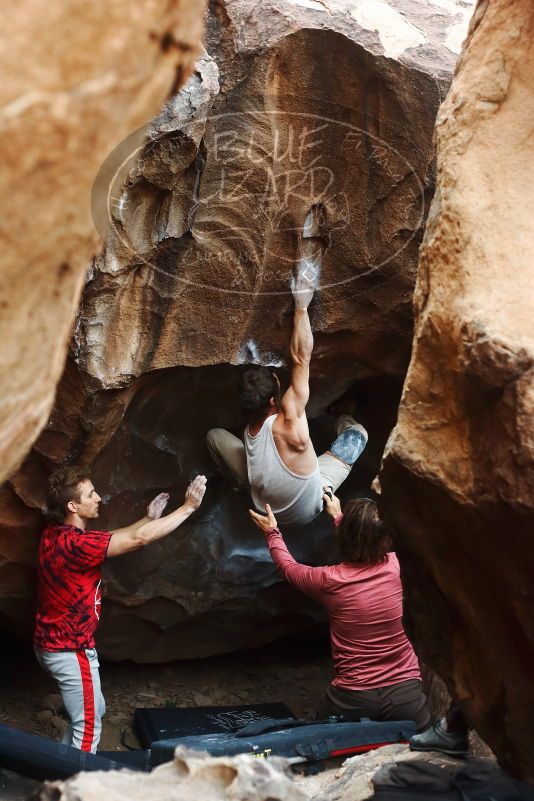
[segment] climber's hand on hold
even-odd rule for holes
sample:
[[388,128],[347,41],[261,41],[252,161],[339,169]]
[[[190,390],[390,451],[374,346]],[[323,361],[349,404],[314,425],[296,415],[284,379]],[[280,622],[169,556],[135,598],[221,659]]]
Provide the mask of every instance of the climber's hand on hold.
[[147,517],[152,520],[155,520],[160,518],[167,505],[169,498],[170,497],[168,493],[161,493],[155,497],[147,507]]
[[271,529],[277,529],[277,522],[269,504],[266,504],[265,508],[267,515],[261,515],[250,508],[249,511],[250,516],[253,521],[263,533],[267,533]]
[[291,290],[293,295],[296,310],[307,310],[313,298],[314,291],[315,291],[319,274],[319,268],[317,263],[313,259],[303,258],[299,261],[297,275],[292,277],[290,281]]

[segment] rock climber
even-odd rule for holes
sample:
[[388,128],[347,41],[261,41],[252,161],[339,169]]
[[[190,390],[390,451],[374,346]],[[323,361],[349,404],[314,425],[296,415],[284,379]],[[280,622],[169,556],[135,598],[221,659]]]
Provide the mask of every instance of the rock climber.
[[328,613],[335,675],[316,711],[316,718],[321,720],[335,714],[351,721],[365,716],[373,720],[414,720],[418,731],[422,731],[430,724],[430,715],[422,688],[420,668],[415,654],[402,625],[403,595],[398,561],[374,501],[365,497],[347,502],[343,515],[338,497],[325,494],[324,499],[327,512],[333,519],[342,560],[340,564],[324,567],[309,567],[295,561],[288,551],[271,508],[266,504],[266,516],[250,510],[251,517],[264,534],[273,560],[286,581],[321,603]]
[[207,435],[207,444],[212,457],[221,472],[230,474],[237,483],[250,489],[254,505],[261,511],[268,501],[281,524],[306,524],[322,511],[324,486],[334,492],[348,476],[352,467],[366,446],[368,436],[364,427],[349,414],[340,415],[337,421],[337,438],[326,452],[318,458],[311,440],[305,411],[309,396],[309,377],[313,338],[308,311],[318,281],[325,241],[321,235],[322,211],[315,206],[307,215],[301,239],[301,256],[296,277],[290,282],[295,306],[292,338],[290,348],[292,365],[291,384],[283,395],[278,377],[272,369],[261,366],[252,367],[243,374],[239,392],[240,404],[249,421],[244,434],[244,441],[222,428],[211,429]]
[[101,595],[101,571],[104,560],[139,549],[171,533],[198,509],[205,493],[206,481],[205,476],[198,476],[188,485],[183,505],[162,518],[169,496],[166,492],[156,496],[148,506],[146,516],[128,526],[110,531],[87,529],[98,516],[101,499],[86,472],[74,467],[59,468],[50,476],[48,516],[52,522],[44,529],[40,542],[38,561],[38,607],[34,637],[34,648],[38,662],[57,682],[70,723],[61,742],[88,752],[96,752],[101,732],[101,720],[106,708],[100,685],[99,664],[94,638],[100,615]]

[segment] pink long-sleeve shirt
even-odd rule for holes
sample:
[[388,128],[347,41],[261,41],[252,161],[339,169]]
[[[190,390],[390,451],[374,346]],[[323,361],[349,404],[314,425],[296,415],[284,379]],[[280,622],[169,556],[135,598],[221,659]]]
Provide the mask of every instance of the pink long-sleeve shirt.
[[328,612],[330,627],[331,648],[335,671],[334,686],[349,690],[367,690],[391,685],[408,680],[421,678],[417,657],[405,633],[402,623],[403,602],[399,563],[395,553],[389,553],[383,563],[372,565],[362,565],[347,563],[323,567],[309,567],[296,562],[289,552],[278,529],[270,529],[265,537],[274,562],[286,580],[305,593],[322,603]]

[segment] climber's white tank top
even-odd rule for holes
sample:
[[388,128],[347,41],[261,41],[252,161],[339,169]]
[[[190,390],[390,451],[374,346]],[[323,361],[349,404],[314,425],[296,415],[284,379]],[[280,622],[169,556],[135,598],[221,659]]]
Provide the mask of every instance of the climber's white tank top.
[[269,503],[279,524],[306,524],[322,511],[322,484],[318,462],[314,472],[306,476],[301,476],[294,473],[284,464],[277,450],[272,431],[272,427],[278,415],[268,416],[256,436],[250,436],[248,425],[245,431],[245,448],[247,460],[248,476],[251,488],[252,499],[258,511],[265,511],[265,503]]

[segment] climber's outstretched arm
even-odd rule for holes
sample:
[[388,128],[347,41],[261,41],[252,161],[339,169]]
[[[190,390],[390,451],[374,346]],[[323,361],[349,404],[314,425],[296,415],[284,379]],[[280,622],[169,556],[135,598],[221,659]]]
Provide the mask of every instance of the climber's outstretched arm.
[[291,383],[281,400],[281,411],[288,422],[299,418],[305,415],[305,410],[309,397],[309,380],[310,364],[313,347],[313,336],[307,309],[295,309],[293,331],[290,349],[292,364]]
[[292,362],[291,385],[281,399],[281,410],[287,423],[293,422],[305,416],[305,408],[309,398],[309,370],[313,347],[313,337],[308,312],[308,307],[312,300],[318,271],[313,262],[304,259],[300,262],[298,273],[291,285],[295,306],[292,338],[290,346],[290,353]]

